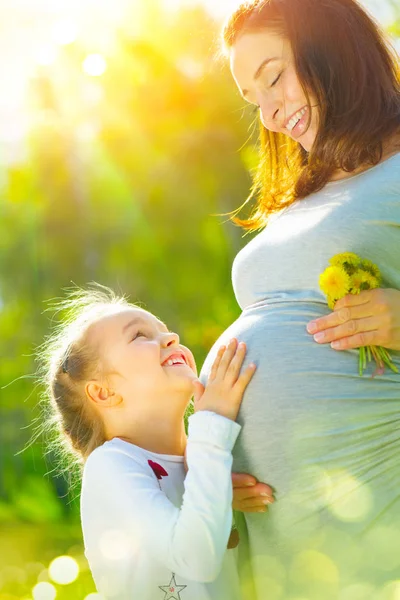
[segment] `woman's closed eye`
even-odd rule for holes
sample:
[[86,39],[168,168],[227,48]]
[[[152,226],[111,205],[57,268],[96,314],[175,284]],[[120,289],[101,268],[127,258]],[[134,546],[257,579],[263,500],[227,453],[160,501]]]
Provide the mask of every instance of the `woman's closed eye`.
[[281,77],[283,72],[281,72],[278,76],[273,82],[270,87],[271,87],[275,86],[277,82],[278,82]]

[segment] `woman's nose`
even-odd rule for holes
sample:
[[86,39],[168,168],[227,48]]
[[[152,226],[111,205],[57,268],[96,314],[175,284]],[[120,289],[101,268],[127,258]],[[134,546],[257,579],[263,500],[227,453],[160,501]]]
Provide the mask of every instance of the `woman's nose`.
[[257,102],[259,106],[260,110],[260,114],[262,122],[266,128],[274,130],[278,127],[279,109],[279,102],[272,97],[268,97],[264,94],[260,94],[257,98]]

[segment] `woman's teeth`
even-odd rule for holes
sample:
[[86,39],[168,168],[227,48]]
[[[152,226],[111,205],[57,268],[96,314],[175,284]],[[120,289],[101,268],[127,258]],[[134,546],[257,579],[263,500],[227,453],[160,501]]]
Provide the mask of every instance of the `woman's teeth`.
[[296,113],[289,122],[286,127],[290,133],[307,111],[306,107]]

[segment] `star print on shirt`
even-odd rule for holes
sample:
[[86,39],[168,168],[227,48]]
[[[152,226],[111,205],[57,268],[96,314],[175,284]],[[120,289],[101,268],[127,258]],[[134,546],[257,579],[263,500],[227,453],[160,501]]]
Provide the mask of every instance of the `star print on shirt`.
[[148,460],[148,463],[151,468],[155,474],[157,478],[157,479],[161,480],[163,476],[168,476],[167,472],[162,466],[155,462],[151,460]]
[[180,592],[188,586],[184,585],[177,585],[175,579],[175,575],[173,572],[169,585],[165,586],[158,586],[161,590],[165,592],[165,596],[164,596],[163,600],[181,600]]

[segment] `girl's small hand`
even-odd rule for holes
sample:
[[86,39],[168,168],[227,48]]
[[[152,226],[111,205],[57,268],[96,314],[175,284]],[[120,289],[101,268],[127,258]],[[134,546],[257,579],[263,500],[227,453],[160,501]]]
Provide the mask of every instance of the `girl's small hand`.
[[211,369],[207,385],[205,389],[202,387],[197,386],[194,401],[194,408],[195,412],[205,410],[214,412],[235,421],[237,417],[244,392],[252,377],[256,368],[254,364],[250,364],[241,374],[241,370],[246,352],[246,345],[243,343],[238,344],[237,339],[232,339],[227,347],[222,346],[219,351]]
[[234,510],[253,513],[258,512],[264,513],[268,509],[268,505],[273,503],[275,501],[272,488],[265,484],[258,482],[256,478],[251,475],[242,473],[232,473],[233,497],[232,506]]
[[400,291],[393,289],[379,289],[361,291],[359,295],[348,295],[336,302],[334,310],[331,314],[312,321],[307,326],[307,331],[314,336],[315,341],[322,344],[331,343],[332,348],[339,350],[344,350],[373,345],[395,350],[400,350]]

